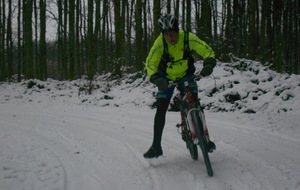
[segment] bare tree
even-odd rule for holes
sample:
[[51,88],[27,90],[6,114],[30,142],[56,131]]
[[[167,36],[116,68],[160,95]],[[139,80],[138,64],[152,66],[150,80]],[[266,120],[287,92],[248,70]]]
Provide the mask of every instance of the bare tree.
[[8,80],[10,81],[13,74],[13,49],[12,32],[12,0],[8,0],[8,8],[7,25],[7,37],[6,41],[7,57]]
[[39,68],[40,72],[39,78],[43,80],[45,80],[47,77],[47,72],[46,53],[46,1],[44,0],[40,0],[39,4],[40,6],[40,33],[39,50],[40,48],[39,55]]
[[142,18],[142,0],[138,0],[136,1],[135,16],[135,34],[136,32],[135,39],[135,44],[136,49],[135,54],[136,60],[136,64],[135,66],[137,70],[141,70],[143,66],[142,61],[143,63],[143,57],[141,51],[143,51],[143,46],[142,41],[144,40],[139,40],[143,38]]
[[36,77],[34,76],[33,57],[33,52],[32,29],[32,17],[33,5],[33,1],[31,0],[24,0],[23,8],[23,12],[24,30],[24,60],[25,74],[25,78],[30,79]]
[[109,69],[106,67],[107,63],[107,40],[108,38],[107,33],[108,29],[107,25],[108,17],[108,0],[103,0],[102,7],[103,7],[102,16],[102,28],[100,42],[100,56],[101,70],[106,71]]
[[5,43],[6,25],[6,16],[5,12],[6,8],[5,0],[1,0],[0,3],[0,80],[2,80],[6,79],[7,75],[6,67],[5,50]]
[[154,4],[153,11],[153,21],[154,25],[152,37],[152,41],[153,41],[159,36],[158,25],[158,19],[160,18],[161,14],[161,1],[159,0],[153,0],[153,6]]
[[115,46],[116,44],[115,51],[115,55],[114,64],[115,68],[114,69],[114,73],[117,75],[121,75],[121,66],[124,65],[124,55],[123,57],[124,45],[125,38],[124,31],[124,22],[125,12],[124,8],[125,8],[124,4],[125,4],[124,0],[120,1],[116,0],[114,0],[114,16],[115,36]]
[[248,55],[250,59],[254,59],[257,52],[256,52],[258,45],[258,38],[257,34],[258,28],[256,21],[257,13],[258,9],[257,11],[258,4],[257,0],[250,0],[252,1],[247,1],[249,2],[248,7],[248,20],[249,18],[248,26],[248,45],[247,43],[248,51]]
[[200,38],[204,40],[208,43],[212,42],[211,41],[212,35],[212,16],[211,11],[212,13],[211,7],[210,0],[202,0],[201,3],[201,15],[200,22],[198,28],[197,28],[200,33],[198,34]]
[[75,40],[76,39],[75,34],[75,1],[73,0],[69,0],[69,30],[68,34],[69,44],[68,52],[69,62],[69,79],[71,80],[75,79],[75,57],[76,53]]
[[22,51],[23,53],[22,49],[23,50],[21,43],[22,42],[21,39],[21,8],[22,7],[21,0],[18,0],[18,8],[17,25],[17,31],[18,29],[17,34],[17,66],[18,82],[22,81],[21,80],[22,67],[22,63],[23,57]]
[[94,13],[94,9],[93,0],[88,0],[88,21],[87,40],[87,48],[88,66],[88,78],[89,80],[93,80],[94,75],[96,71],[95,64],[95,46],[93,28],[94,24],[93,19]]

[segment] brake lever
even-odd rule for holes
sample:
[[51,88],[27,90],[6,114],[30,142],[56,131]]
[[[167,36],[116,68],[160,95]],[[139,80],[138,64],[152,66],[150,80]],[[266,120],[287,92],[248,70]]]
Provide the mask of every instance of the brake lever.
[[195,78],[196,81],[200,81],[203,77],[200,73],[199,75],[196,75]]
[[176,83],[173,81],[169,81],[168,84],[168,88],[176,86]]

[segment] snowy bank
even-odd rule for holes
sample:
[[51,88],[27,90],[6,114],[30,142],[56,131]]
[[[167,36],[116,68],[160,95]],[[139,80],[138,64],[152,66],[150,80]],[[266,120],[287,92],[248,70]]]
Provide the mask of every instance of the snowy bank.
[[[231,63],[226,63],[218,62],[213,75],[198,81],[199,91],[199,95],[202,104],[208,110],[215,112],[227,112],[258,113],[267,112],[278,113],[287,112],[296,114],[300,114],[300,75],[295,75],[281,74],[271,70],[257,62],[244,59]],[[78,104],[102,106],[135,106],[139,107],[148,106],[152,106],[155,101],[155,97],[156,87],[148,81],[144,74],[138,73],[132,74],[124,74],[124,76],[116,79],[109,74],[102,75],[95,77],[95,80],[91,83],[84,78],[72,81],[60,81],[49,79],[46,81],[40,81],[35,79],[23,81],[19,83],[0,83],[0,102],[3,103],[12,101],[23,102],[38,102],[49,103],[56,101],[71,104]],[[197,71],[201,71],[202,63],[198,64],[196,62]]]

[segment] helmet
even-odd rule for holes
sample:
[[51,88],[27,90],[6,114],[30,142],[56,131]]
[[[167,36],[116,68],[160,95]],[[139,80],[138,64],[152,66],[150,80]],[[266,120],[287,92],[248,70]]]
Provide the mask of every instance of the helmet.
[[174,31],[178,32],[179,31],[178,22],[177,18],[175,16],[168,14],[167,15],[160,17],[158,21],[158,26],[159,30],[161,33],[165,33],[170,31]]

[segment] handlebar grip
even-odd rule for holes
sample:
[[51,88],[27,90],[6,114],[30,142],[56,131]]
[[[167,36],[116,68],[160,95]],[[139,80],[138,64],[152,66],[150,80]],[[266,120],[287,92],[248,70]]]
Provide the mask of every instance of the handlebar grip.
[[168,87],[171,87],[176,86],[176,83],[173,81],[169,81],[168,83]]
[[203,77],[200,73],[199,75],[196,75],[195,78],[196,81],[200,81]]

